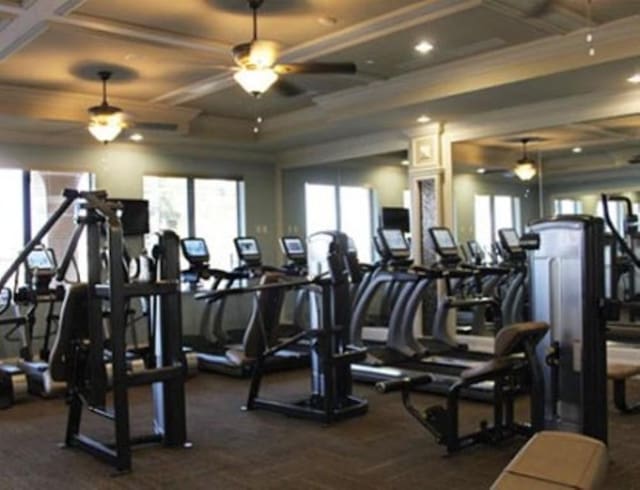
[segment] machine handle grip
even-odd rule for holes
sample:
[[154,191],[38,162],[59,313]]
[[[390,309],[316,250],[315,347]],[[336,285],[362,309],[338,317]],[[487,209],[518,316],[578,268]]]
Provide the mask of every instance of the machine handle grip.
[[388,393],[392,391],[396,391],[408,389],[414,386],[422,385],[430,383],[433,379],[431,375],[425,374],[426,375],[418,376],[413,378],[407,377],[385,381],[381,381],[375,384],[375,390],[382,394]]

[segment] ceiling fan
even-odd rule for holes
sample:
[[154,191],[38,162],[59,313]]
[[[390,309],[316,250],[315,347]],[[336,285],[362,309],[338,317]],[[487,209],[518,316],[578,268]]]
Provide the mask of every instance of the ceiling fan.
[[247,0],[253,14],[253,37],[251,41],[233,46],[232,55],[237,66],[233,79],[247,92],[255,97],[259,97],[272,87],[284,96],[294,96],[304,93],[302,89],[289,82],[282,80],[279,76],[294,74],[356,74],[356,64],[347,62],[329,63],[310,62],[296,63],[278,63],[279,45],[273,41],[258,39],[258,10],[265,0]]

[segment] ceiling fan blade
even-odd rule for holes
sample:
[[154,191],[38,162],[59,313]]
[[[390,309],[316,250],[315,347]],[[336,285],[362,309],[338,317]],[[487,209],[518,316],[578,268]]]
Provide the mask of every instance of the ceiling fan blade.
[[273,89],[281,95],[288,97],[293,97],[301,95],[305,93],[305,90],[298,86],[281,78],[273,85]]
[[310,62],[308,63],[300,63],[278,64],[273,67],[274,71],[279,74],[330,74],[334,73],[339,74],[356,74],[357,68],[354,63],[345,62],[329,63]]

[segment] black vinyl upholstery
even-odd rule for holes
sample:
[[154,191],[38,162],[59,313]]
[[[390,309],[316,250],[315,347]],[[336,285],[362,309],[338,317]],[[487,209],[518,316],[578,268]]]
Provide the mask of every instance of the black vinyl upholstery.
[[61,307],[58,331],[52,347],[49,359],[49,368],[52,379],[56,381],[68,381],[71,368],[68,364],[73,346],[73,340],[88,339],[88,299],[89,289],[87,283],[78,283],[68,287]]

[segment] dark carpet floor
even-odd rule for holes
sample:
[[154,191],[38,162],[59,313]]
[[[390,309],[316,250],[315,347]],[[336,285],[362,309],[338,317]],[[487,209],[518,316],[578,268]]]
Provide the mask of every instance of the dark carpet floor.
[[[523,442],[517,439],[500,447],[476,447],[451,457],[444,457],[444,451],[404,410],[397,394],[379,395],[367,386],[358,385],[355,390],[370,400],[369,414],[327,428],[309,421],[292,419],[273,413],[239,411],[246,395],[247,381],[202,374],[188,383],[188,423],[192,449],[165,449],[153,446],[134,450],[134,472],[115,477],[111,468],[82,452],[56,447],[64,431],[66,408],[61,400],[30,400],[0,414],[0,489],[176,489],[401,489],[422,488],[451,490],[488,488]],[[611,460],[607,488],[619,490],[640,488],[640,416],[623,416],[611,411]],[[269,376],[264,393],[283,395],[306,391],[308,383],[308,373],[302,371]],[[150,424],[148,389],[135,389],[132,398],[134,410],[132,428],[143,433]],[[474,425],[491,413],[486,405],[465,403],[461,417],[467,427]],[[86,425],[95,433],[109,435],[111,426],[90,416]],[[417,402],[426,405],[442,399],[417,394]],[[634,385],[633,391],[640,394],[640,385]]]

